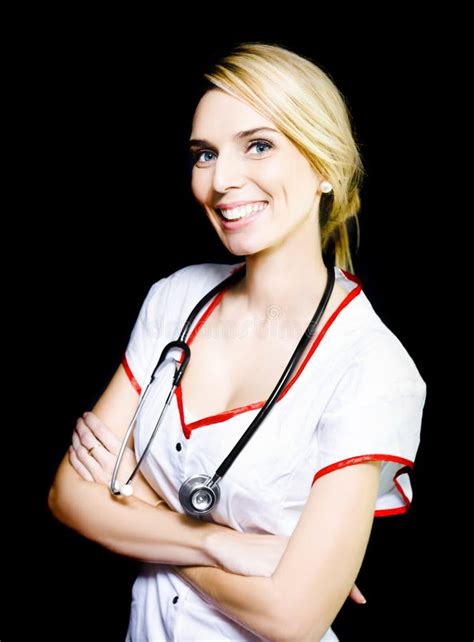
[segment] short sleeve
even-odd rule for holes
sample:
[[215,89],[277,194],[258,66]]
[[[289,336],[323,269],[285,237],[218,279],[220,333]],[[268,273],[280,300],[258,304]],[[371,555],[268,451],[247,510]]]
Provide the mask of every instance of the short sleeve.
[[142,305],[137,319],[132,330],[123,359],[122,364],[131,383],[140,395],[145,386],[151,365],[154,361],[157,349],[164,333],[164,326],[163,319],[166,294],[166,287],[170,277],[164,277],[152,285]]
[[366,461],[379,460],[383,462],[377,499],[375,516],[384,516],[406,512],[412,500],[413,494],[408,471],[413,467],[420,440],[423,408],[426,396],[426,386],[411,358],[396,337],[392,335],[373,342],[370,348],[363,350],[356,360],[349,366],[341,378],[318,423],[316,432],[317,442],[315,471],[313,483],[322,476],[336,469]]

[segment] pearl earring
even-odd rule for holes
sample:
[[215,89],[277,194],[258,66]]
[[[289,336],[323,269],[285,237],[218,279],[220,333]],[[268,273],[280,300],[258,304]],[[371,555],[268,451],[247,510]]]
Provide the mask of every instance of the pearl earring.
[[320,188],[321,192],[326,193],[328,193],[332,191],[332,185],[327,181],[325,180],[320,183]]

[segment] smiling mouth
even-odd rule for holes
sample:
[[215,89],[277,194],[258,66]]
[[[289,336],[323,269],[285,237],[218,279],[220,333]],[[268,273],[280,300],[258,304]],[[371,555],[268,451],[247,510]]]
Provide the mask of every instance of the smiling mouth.
[[216,210],[221,218],[226,221],[235,221],[240,220],[249,216],[260,212],[264,210],[267,206],[269,202],[263,201],[265,202],[260,202],[236,207],[231,209],[227,209],[223,210],[219,209]]

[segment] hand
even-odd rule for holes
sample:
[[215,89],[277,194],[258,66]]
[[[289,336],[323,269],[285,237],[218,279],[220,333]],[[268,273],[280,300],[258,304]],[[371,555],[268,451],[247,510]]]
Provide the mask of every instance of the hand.
[[[238,532],[230,529],[222,538],[222,530],[211,536],[210,546],[214,547],[214,553],[225,570],[236,574],[269,577],[274,573],[287,546],[289,538],[284,536],[246,533]],[[358,604],[363,604],[366,600],[355,583],[350,592],[349,597]]]
[[288,543],[289,537],[273,535],[245,533],[229,529],[224,531],[220,530],[210,536],[209,545],[220,567],[229,572],[241,575],[271,577],[279,563]]
[[[110,483],[116,459],[120,446],[120,441],[110,429],[92,412],[85,412],[82,417],[77,420],[72,439],[72,444],[69,450],[69,460],[72,466],[83,479],[107,485]],[[128,446],[125,450],[123,459],[120,469],[120,478],[119,483],[124,483],[132,472],[136,464],[135,452]]]
[[[87,412],[77,421],[73,434],[72,445],[69,450],[69,459],[71,464],[81,477],[88,481],[109,485],[121,443],[114,433],[92,412]],[[158,495],[143,476],[139,470],[133,480],[133,493],[135,497],[153,506],[164,510],[169,508],[165,501]],[[119,485],[126,482],[136,466],[136,458],[133,449],[126,447],[119,471]]]

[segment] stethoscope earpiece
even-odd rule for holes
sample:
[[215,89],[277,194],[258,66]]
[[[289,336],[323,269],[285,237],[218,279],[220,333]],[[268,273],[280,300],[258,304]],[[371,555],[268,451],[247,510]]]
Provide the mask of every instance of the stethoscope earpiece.
[[133,486],[129,483],[120,486],[116,481],[112,484],[111,480],[109,487],[114,495],[118,496],[122,496],[129,497],[133,495]]
[[129,484],[125,484],[120,490],[121,495],[124,496],[128,497],[133,495],[133,489],[131,485],[132,484],[127,483]]
[[199,517],[211,512],[218,502],[220,497],[220,489],[216,481],[212,485],[212,477],[198,474],[188,478],[181,486],[179,492],[179,500],[185,512],[194,517]]

